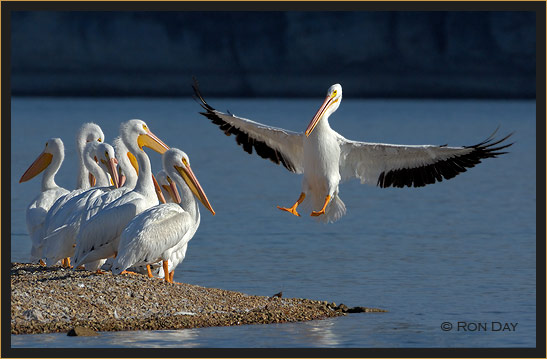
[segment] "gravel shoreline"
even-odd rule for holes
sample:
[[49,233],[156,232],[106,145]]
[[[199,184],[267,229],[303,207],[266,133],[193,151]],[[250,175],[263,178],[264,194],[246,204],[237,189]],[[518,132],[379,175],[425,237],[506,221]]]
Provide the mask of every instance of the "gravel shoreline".
[[295,298],[253,296],[237,292],[182,283],[170,284],[158,279],[138,274],[134,275],[129,274],[115,276],[111,273],[99,274],[83,270],[72,270],[59,267],[44,267],[37,264],[12,263],[11,274],[11,334],[32,334],[58,332],[68,332],[75,328],[89,328],[87,335],[97,331],[144,330],[159,330],[252,324],[280,323],[313,320],[339,316],[354,312],[385,312],[381,309],[360,307],[351,308],[323,301]]

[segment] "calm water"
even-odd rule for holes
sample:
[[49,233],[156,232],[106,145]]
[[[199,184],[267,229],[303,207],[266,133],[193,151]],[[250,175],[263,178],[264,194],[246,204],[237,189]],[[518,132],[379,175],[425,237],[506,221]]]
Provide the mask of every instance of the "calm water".
[[[516,130],[511,154],[487,161],[449,181],[417,189],[379,189],[352,181],[341,185],[341,194],[349,213],[335,224],[318,224],[306,215],[298,218],[275,209],[276,205],[291,205],[300,193],[301,177],[254,155],[247,154],[206,119],[198,114],[199,105],[192,100],[158,99],[14,99],[12,103],[11,261],[27,261],[31,247],[24,220],[25,207],[39,191],[39,179],[19,185],[18,179],[43,148],[48,137],[62,137],[67,155],[56,182],[69,189],[76,184],[75,131],[84,121],[94,121],[102,127],[109,143],[117,134],[120,121],[141,117],[165,143],[188,152],[192,166],[218,215],[213,216],[203,209],[200,229],[190,243],[186,259],[176,272],[175,281],[269,296],[282,290],[284,296],[326,300],[353,306],[371,306],[390,310],[383,314],[354,314],[346,317],[305,323],[214,328],[159,332],[102,333],[96,338],[74,338],[61,334],[12,336],[12,347],[534,347],[536,343],[536,260],[535,101],[469,101],[345,100],[330,121],[332,127],[350,139],[393,143],[471,145],[482,141],[500,124],[500,135]],[[269,124],[302,132],[322,100],[258,100],[210,98],[214,107]],[[442,322],[489,323],[518,323],[515,331],[441,331]],[[160,168],[160,155],[148,150],[155,170]]]

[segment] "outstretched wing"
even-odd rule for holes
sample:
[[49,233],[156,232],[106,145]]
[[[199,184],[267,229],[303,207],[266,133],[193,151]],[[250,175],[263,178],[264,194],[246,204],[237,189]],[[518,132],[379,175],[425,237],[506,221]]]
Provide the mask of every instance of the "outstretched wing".
[[455,147],[427,145],[416,146],[406,145],[398,145],[350,141],[341,136],[338,138],[341,148],[340,173],[343,180],[358,178],[364,183],[377,185],[383,188],[388,187],[420,187],[454,177],[479,163],[485,158],[494,158],[506,152],[500,151],[510,146],[514,143],[503,144],[512,134],[494,142],[494,133],[482,142],[473,146]]
[[217,111],[206,102],[199,91],[197,81],[194,80],[193,88],[201,106],[206,110],[200,113],[210,119],[213,123],[218,125],[223,132],[228,136],[235,135],[237,143],[242,146],[245,151],[252,155],[253,147],[256,153],[263,158],[267,158],[277,164],[282,164],[290,171],[296,173],[303,173],[303,134],[261,124],[247,119]]

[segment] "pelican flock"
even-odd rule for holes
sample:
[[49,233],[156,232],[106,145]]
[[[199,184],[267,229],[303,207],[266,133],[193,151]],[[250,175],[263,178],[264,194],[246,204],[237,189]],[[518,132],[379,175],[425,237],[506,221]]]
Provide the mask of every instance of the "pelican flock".
[[150,160],[142,148],[146,146],[162,154],[170,148],[150,131],[146,123],[140,120],[131,120],[122,124],[120,128],[120,135],[128,150],[136,157],[139,170],[138,178],[134,189],[113,201],[106,206],[82,226],[77,236],[74,258],[75,266],[115,256],[118,251],[119,238],[126,225],[139,213],[151,207],[159,204],[152,176]]
[[[133,119],[120,124],[120,136],[114,139],[112,146],[104,141],[104,135],[100,127],[93,123],[85,123],[76,134],[76,146],[79,160],[77,187],[72,191],[59,187],[53,179],[64,159],[64,144],[58,137],[48,140],[43,151],[21,177],[20,183],[25,182],[43,172],[41,191],[28,207],[27,214],[28,230],[32,240],[31,259],[50,266],[60,262],[64,266],[78,268],[84,265],[87,270],[99,270],[108,258],[115,258],[119,251],[125,255],[131,252],[125,247],[127,238],[120,247],[120,235],[130,226],[135,233],[146,233],[152,225],[163,230],[162,234],[169,235],[175,229],[175,242],[154,260],[146,261],[146,265],[161,266],[161,271],[166,270],[166,281],[173,283],[174,269],[185,256],[187,245],[199,226],[199,211],[193,197],[198,198],[214,215],[214,210],[190,167],[188,156],[179,150],[171,149],[152,132],[144,121]],[[150,160],[145,152],[144,146],[162,154],[166,152],[163,163],[167,170],[160,175],[171,205],[176,208],[184,228],[166,226],[168,219],[161,215],[155,215],[153,219],[141,222],[146,216],[137,216],[150,208],[165,208],[165,200],[160,186],[154,178]],[[148,239],[160,243],[165,237],[149,236]],[[179,183],[184,197],[180,197],[175,183]],[[73,258],[73,267],[69,262]]]
[[[79,163],[76,188],[71,191],[57,185],[54,179],[64,160],[64,145],[60,138],[49,138],[43,151],[24,173],[19,182],[26,182],[43,172],[40,192],[29,205],[26,212],[27,228],[32,241],[31,260],[50,266],[60,262],[63,266],[97,271],[101,268],[120,274],[129,270],[164,277],[166,282],[173,283],[174,270],[185,258],[189,242],[195,234],[200,224],[199,202],[215,216],[214,210],[190,165],[189,155],[176,148],[171,148],[153,133],[144,121],[135,119],[121,123],[119,134],[111,144],[106,143],[104,133],[96,123],[83,124],[75,137]],[[476,145],[456,147],[427,145],[400,145],[351,141],[332,130],[328,118],[339,108],[342,98],[342,88],[338,83],[329,88],[326,97],[303,133],[269,126],[214,109],[204,99],[195,80],[194,92],[204,112],[199,112],[214,123],[227,135],[235,135],[237,143],[248,153],[255,152],[294,173],[303,174],[301,194],[292,206],[278,208],[299,217],[301,208],[308,207],[312,216],[323,222],[335,222],[346,213],[345,205],[339,196],[339,183],[353,178],[380,187],[420,187],[454,177],[488,158],[494,158],[505,153],[505,149],[513,144],[505,142],[512,134],[496,140],[494,134]],[[152,165],[144,146],[161,154],[163,169],[157,174],[158,182],[152,174]]]
[[297,209],[302,203],[313,209],[311,215],[324,222],[335,222],[346,213],[345,205],[339,196],[339,183],[356,177],[363,183],[376,185],[382,188],[391,187],[420,187],[454,177],[479,163],[486,158],[493,158],[505,153],[501,150],[513,144],[502,144],[511,134],[495,141],[492,135],[477,145],[457,147],[426,145],[401,145],[361,142],[346,139],[331,128],[329,124],[329,116],[337,110],[342,100],[342,87],[338,84],[333,85],[328,89],[326,98],[303,133],[299,133],[266,125],[233,115],[220,112],[208,104],[200,93],[197,83],[194,79],[193,90],[205,112],[200,113],[216,124],[227,135],[235,135],[237,144],[241,145],[245,151],[251,154],[254,150],[260,156],[282,165],[291,172],[303,175],[302,190],[296,202],[290,207],[277,207],[296,216],[301,216]]

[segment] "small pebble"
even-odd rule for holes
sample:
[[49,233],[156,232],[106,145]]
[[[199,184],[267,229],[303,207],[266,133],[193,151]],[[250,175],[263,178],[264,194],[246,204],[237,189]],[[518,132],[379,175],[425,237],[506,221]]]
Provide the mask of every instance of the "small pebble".
[[91,329],[85,327],[77,326],[70,330],[67,334],[67,336],[96,336],[99,334],[98,333]]

